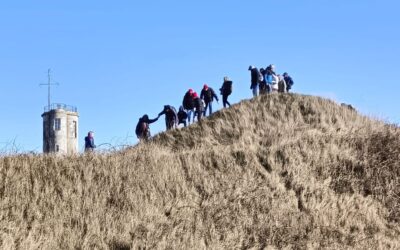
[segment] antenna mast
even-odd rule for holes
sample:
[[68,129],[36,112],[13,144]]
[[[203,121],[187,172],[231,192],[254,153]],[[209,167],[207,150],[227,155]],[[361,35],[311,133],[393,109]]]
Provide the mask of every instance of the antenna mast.
[[48,106],[50,109],[51,103],[51,86],[53,85],[57,85],[58,87],[59,83],[55,82],[52,82],[51,79],[51,69],[48,69],[48,83],[44,84],[40,84],[40,86],[48,86]]

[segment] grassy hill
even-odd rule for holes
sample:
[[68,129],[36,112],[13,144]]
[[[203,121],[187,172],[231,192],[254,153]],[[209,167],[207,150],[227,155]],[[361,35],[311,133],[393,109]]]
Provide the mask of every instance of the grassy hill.
[[321,248],[400,249],[400,127],[369,119],[323,98],[290,94],[272,94],[239,103],[189,127],[157,135],[152,141],[115,153],[61,157],[24,155],[0,158],[0,248],[40,249],[127,249],[131,248],[204,249]]

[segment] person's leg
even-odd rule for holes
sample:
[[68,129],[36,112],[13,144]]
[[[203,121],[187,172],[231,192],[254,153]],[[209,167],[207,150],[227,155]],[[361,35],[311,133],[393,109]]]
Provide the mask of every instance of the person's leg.
[[187,110],[188,118],[187,116],[188,123],[189,125],[191,121],[192,111],[192,110]]
[[256,85],[252,87],[253,98],[254,97],[256,97],[258,93],[257,92],[257,87],[259,86]]
[[187,125],[187,122],[185,121],[183,121],[184,127],[188,126]]
[[223,103],[223,107],[226,108],[227,100],[228,95],[227,97],[227,95],[223,95],[222,98]]
[[210,103],[205,103],[205,107],[203,112],[203,116],[206,116],[206,112],[209,107]]
[[210,102],[209,104],[208,102],[209,110],[209,117],[212,113],[212,102]]
[[193,108],[192,112],[193,116],[192,117],[192,122],[196,121],[195,120],[196,114],[196,112]]

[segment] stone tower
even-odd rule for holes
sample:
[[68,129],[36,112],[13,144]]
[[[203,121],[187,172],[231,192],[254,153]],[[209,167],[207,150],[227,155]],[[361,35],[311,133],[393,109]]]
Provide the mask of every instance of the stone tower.
[[43,153],[67,154],[71,154],[78,153],[78,115],[77,108],[63,104],[52,104],[52,105],[45,107],[45,111],[42,115],[43,119]]

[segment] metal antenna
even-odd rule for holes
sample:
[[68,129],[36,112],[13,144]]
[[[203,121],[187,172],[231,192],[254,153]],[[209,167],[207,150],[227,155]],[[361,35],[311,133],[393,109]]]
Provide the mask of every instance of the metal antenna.
[[38,84],[41,86],[48,86],[48,106],[50,109],[51,101],[51,86],[53,85],[57,85],[58,87],[59,83],[57,82],[52,82],[51,79],[51,69],[48,69],[48,83]]

